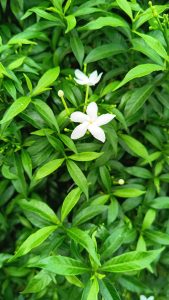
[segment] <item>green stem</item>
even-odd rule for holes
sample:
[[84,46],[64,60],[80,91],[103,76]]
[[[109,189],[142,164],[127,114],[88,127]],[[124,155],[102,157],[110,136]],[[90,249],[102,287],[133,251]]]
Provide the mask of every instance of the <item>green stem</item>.
[[62,103],[66,111],[68,118],[70,114],[70,113],[69,109],[63,96],[61,97]]
[[84,109],[84,113],[86,111],[87,103],[88,103],[89,89],[89,85],[86,85],[86,91],[85,100]]

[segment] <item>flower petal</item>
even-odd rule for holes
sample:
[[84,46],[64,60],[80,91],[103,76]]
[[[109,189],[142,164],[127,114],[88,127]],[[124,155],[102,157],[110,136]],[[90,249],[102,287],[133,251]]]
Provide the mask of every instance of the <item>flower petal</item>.
[[89,77],[89,84],[90,86],[94,85],[99,82],[103,73],[101,73],[98,75],[97,71],[95,71],[91,73]]
[[150,296],[147,300],[154,300],[154,296]]
[[88,84],[89,83],[89,79],[84,73],[77,69],[76,71],[75,69],[75,74],[76,78],[74,78],[77,83],[83,85]]
[[88,127],[88,124],[89,123],[85,122],[81,124],[76,127],[73,131],[71,135],[71,138],[74,139],[78,139],[84,136],[86,132]]
[[147,300],[147,298],[143,295],[141,295],[140,298],[140,300]]
[[90,132],[94,137],[95,138],[104,143],[106,138],[105,139],[105,134],[103,130],[104,129],[102,129],[99,127],[93,124],[90,124],[88,127],[88,129]]
[[89,121],[89,116],[79,111],[75,112],[73,112],[70,116],[71,121],[81,123],[86,122],[84,121]]
[[77,83],[80,85],[89,85],[89,80],[88,79],[84,80],[83,81],[75,78],[74,79],[76,82]]
[[91,102],[87,107],[86,111],[88,116],[89,116],[91,121],[95,121],[97,118],[98,107],[96,103],[95,102]]
[[97,126],[101,126],[106,124],[110,122],[115,116],[116,118],[116,115],[112,114],[110,114],[106,113],[108,114],[104,114],[100,116],[99,116],[95,122],[95,123]]

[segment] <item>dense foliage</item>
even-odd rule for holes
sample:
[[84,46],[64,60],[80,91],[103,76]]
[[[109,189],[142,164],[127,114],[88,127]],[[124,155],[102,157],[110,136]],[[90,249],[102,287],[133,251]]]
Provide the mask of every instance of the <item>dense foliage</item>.
[[[169,115],[169,20],[167,12],[169,8],[167,1],[157,1],[153,3],[142,0],[87,0],[45,0],[0,0],[0,58],[0,205],[1,209],[0,214],[0,299],[7,300],[41,299],[46,300],[98,300],[139,300],[141,295],[154,296],[154,299],[165,300],[169,298],[169,221],[168,217],[169,201],[169,129],[168,125]],[[78,111],[84,112],[90,102],[97,102],[99,114],[116,114],[115,118],[102,127],[106,136],[104,144],[88,132],[82,138],[75,140],[70,137],[77,124],[71,121],[71,113]],[[104,74],[96,85],[78,84],[75,78],[75,69],[79,69],[89,76],[95,70]]]

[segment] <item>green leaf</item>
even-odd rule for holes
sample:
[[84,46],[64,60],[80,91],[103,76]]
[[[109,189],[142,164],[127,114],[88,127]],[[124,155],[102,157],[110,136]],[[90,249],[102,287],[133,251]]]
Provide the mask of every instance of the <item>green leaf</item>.
[[127,0],[116,0],[117,3],[120,8],[132,19],[133,19],[132,11],[129,3]]
[[91,21],[87,24],[84,26],[79,28],[79,30],[97,30],[102,28],[106,26],[115,27],[124,27],[128,28],[128,25],[126,21],[121,17],[115,14],[111,13],[112,16],[104,17],[100,17],[95,20]]
[[104,213],[107,209],[107,207],[103,205],[99,205],[95,206],[92,205],[88,207],[83,209],[74,217],[73,222],[73,223],[75,226],[86,222],[87,221],[102,213]]
[[83,152],[75,154],[74,154],[70,156],[69,155],[69,159],[71,159],[77,161],[91,161],[96,159],[102,155],[103,153],[104,152],[99,153],[95,152]]
[[71,150],[75,153],[77,153],[77,150],[75,145],[71,138],[63,134],[59,134],[59,137],[64,144]]
[[138,197],[146,193],[144,192],[146,191],[138,190],[140,189],[130,188],[122,188],[120,189],[121,188],[117,189],[113,192],[113,195],[123,198],[136,197]]
[[114,229],[114,230],[108,237],[104,242],[102,246],[100,251],[101,253],[101,258],[104,259],[110,256],[120,247],[122,243],[125,238],[125,236],[126,226],[120,226]]
[[[147,21],[153,18],[154,18],[154,16],[152,12],[152,8],[150,6],[149,8],[139,15],[137,16],[134,24],[133,29],[137,29],[138,28]],[[153,5],[153,8],[157,13],[158,14],[162,13],[164,11],[169,8],[169,7],[168,3],[167,5]]]
[[67,233],[69,237],[75,241],[75,242],[79,244],[84,248],[85,248],[90,255],[98,266],[100,266],[100,262],[98,258],[98,256],[96,252],[95,245],[93,241],[87,232],[84,231],[74,227],[74,228],[67,229]]
[[3,119],[0,122],[2,124],[13,119],[16,116],[23,111],[24,111],[31,101],[31,98],[26,96],[24,96],[19,98],[14,102],[12,104],[6,112],[4,116],[3,115]]
[[169,234],[158,231],[152,230],[154,231],[150,230],[146,230],[144,233],[145,236],[151,241],[156,244],[156,243],[158,244],[165,245],[169,245]]
[[142,34],[138,32],[134,32],[142,38],[149,47],[156,51],[156,53],[166,60],[167,61],[169,61],[169,57],[166,50],[165,49],[161,42],[155,38],[151,36],[146,34]]
[[140,64],[129,71],[121,82],[117,87],[115,87],[114,91],[118,89],[130,81],[136,78],[138,78],[151,74],[152,72],[159,71],[164,71],[165,69],[165,68],[159,65],[155,64]]
[[156,217],[156,211],[153,209],[149,209],[146,213],[145,217],[144,218],[142,226],[142,230],[144,230],[150,228],[150,227],[154,221]]
[[32,266],[34,267],[38,267],[46,270],[55,274],[64,275],[65,276],[73,275],[77,275],[87,273],[90,271],[89,267],[80,261],[67,257],[59,255],[57,256],[52,256],[39,260],[40,261],[36,263]]
[[99,286],[97,278],[95,277],[92,282],[92,284],[89,291],[87,298],[87,300],[98,300]]
[[42,228],[38,230],[34,233],[29,236],[23,243],[16,252],[15,255],[9,260],[11,261],[15,260],[17,258],[27,254],[28,253],[33,249],[37,247],[43,243],[49,236],[49,235],[57,229],[57,226],[48,226],[43,228]]
[[20,67],[23,63],[26,57],[24,56],[22,57],[21,57],[17,59],[8,65],[8,68],[11,70],[13,70]]
[[116,43],[112,43],[100,46],[95,48],[91,50],[85,59],[84,63],[88,64],[89,63],[93,62],[106,58],[110,57],[110,56],[118,54],[126,51],[126,46],[120,41],[116,41]]
[[149,266],[149,264],[159,257],[160,253],[163,251],[163,247],[162,249],[149,251],[145,251],[141,252],[142,251],[136,251],[125,253],[121,255],[115,257],[106,262],[101,268],[103,272],[109,272],[120,273],[137,271],[145,268]]
[[28,152],[24,150],[23,149],[21,154],[22,164],[25,171],[31,180],[32,176],[32,162],[30,156]]
[[169,209],[169,197],[161,196],[163,197],[158,197],[153,200],[150,201],[149,204],[152,208],[159,209]]
[[103,279],[104,280],[99,281],[100,291],[102,295],[105,300],[121,300],[121,299],[115,288],[112,284],[112,283],[109,282]]
[[79,201],[81,193],[81,191],[78,186],[77,188],[73,189],[66,197],[64,200],[63,205],[62,203],[61,214],[61,221],[63,222],[65,218],[66,218],[73,208],[77,203]]
[[33,103],[35,107],[38,112],[47,123],[50,127],[51,125],[53,129],[54,127],[57,131],[57,132],[61,131],[59,129],[59,127],[54,114],[52,110],[48,105],[48,104],[41,100],[37,99],[36,99]]
[[76,19],[74,15],[68,15],[70,16],[66,16],[65,18],[67,22],[67,28],[65,32],[66,33],[70,32],[76,25]]
[[54,82],[57,78],[59,74],[60,70],[60,68],[58,67],[54,67],[56,68],[50,69],[46,72],[44,74],[40,79],[38,82],[37,86],[35,88],[31,94],[31,96],[35,96],[40,94],[47,90],[48,87],[54,83]]
[[144,145],[134,138],[128,135],[121,134],[120,136],[121,138],[129,148],[134,153],[138,156],[143,158],[147,160],[148,160],[149,156],[148,152],[147,151],[147,150]]
[[44,202],[37,200],[31,199],[33,200],[28,201],[24,199],[18,200],[18,204],[22,209],[24,212],[28,212],[33,213],[41,218],[46,220],[47,221],[51,223],[51,222],[55,224],[59,224],[60,222],[58,218],[52,209]]
[[130,167],[126,168],[126,172],[132,175],[133,176],[145,179],[149,179],[153,177],[153,174],[148,170],[142,167],[137,167],[133,166],[135,167]]
[[154,88],[151,84],[147,84],[143,86],[143,87],[135,89],[131,96],[127,102],[124,110],[126,117],[132,116],[134,114],[143,106],[146,101],[151,95],[154,89]]
[[78,35],[73,34],[70,38],[70,45],[74,55],[75,55],[76,58],[80,66],[81,68],[82,66],[82,65],[84,57],[84,47],[82,42]]
[[43,290],[49,285],[52,280],[52,279],[51,275],[47,272],[43,270],[38,273],[38,274],[31,278],[26,287],[22,293],[22,294],[31,293],[37,293]]
[[36,172],[35,179],[37,180],[41,179],[47,176],[55,171],[61,166],[64,161],[64,158],[60,159],[58,159],[52,160],[47,163],[38,169],[37,174]]
[[67,160],[67,168],[70,175],[79,188],[81,189],[84,194],[85,194],[86,198],[88,198],[88,183],[86,178],[79,167],[72,161],[71,160]]

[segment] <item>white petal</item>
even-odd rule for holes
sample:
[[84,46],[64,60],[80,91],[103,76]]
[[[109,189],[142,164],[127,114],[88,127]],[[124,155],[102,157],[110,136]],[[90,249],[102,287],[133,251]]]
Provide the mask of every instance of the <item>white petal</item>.
[[147,300],[154,300],[154,296],[150,296]]
[[75,69],[75,74],[76,78],[74,78],[76,82],[83,85],[84,84],[88,84],[89,83],[89,79],[84,73],[77,69],[76,71]]
[[110,114],[106,113],[108,114],[104,114],[100,116],[99,116],[95,122],[95,123],[97,126],[101,126],[106,124],[110,122],[116,115],[112,114]]
[[99,82],[103,73],[101,73],[98,75],[97,71],[95,71],[91,73],[89,77],[89,84],[90,86],[94,85]]
[[105,134],[103,130],[104,129],[100,129],[102,128],[95,126],[97,125],[91,124],[88,126],[88,129],[90,132],[94,137],[95,138],[104,143],[106,138],[105,139]]
[[78,139],[84,136],[86,132],[88,127],[88,124],[89,123],[85,122],[81,124],[76,127],[73,131],[71,135],[71,138],[74,139]]
[[88,116],[89,116],[91,121],[95,121],[97,118],[98,107],[96,103],[95,102],[91,102],[87,107],[86,111]]
[[89,85],[89,79],[87,78],[88,79],[81,81],[83,80],[81,80],[74,78],[74,79],[78,84],[83,85]]
[[143,295],[141,295],[140,298],[140,300],[147,300],[147,298]]
[[79,111],[75,112],[73,112],[70,116],[71,121],[75,122],[82,123],[86,121],[89,121],[89,119],[88,115],[85,114]]

